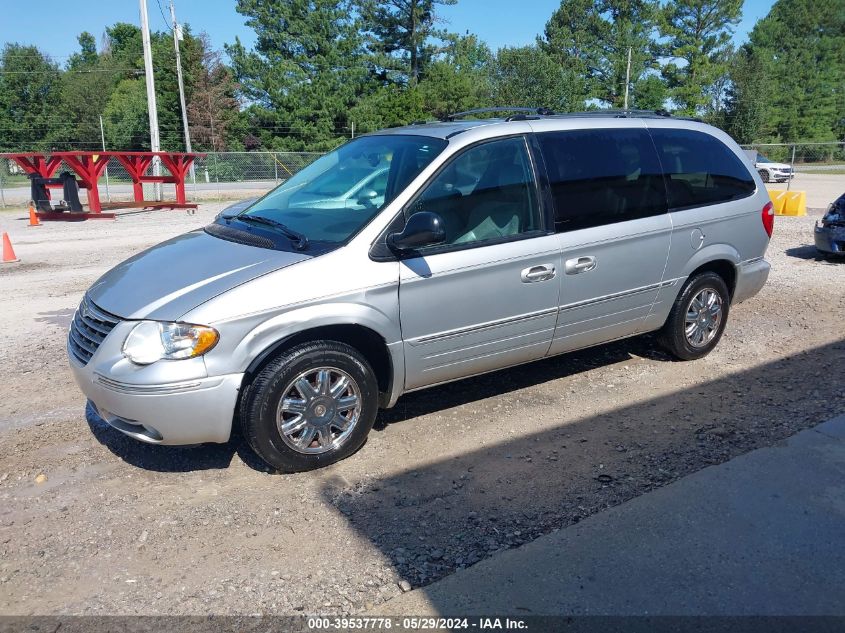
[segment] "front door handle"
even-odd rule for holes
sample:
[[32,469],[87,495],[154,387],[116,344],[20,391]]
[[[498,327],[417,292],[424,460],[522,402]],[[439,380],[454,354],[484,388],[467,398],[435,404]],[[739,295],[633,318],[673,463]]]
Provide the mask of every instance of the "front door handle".
[[548,280],[554,278],[556,273],[554,265],[548,264],[543,264],[524,269],[521,272],[521,279],[523,283],[533,283]]
[[592,256],[586,256],[567,260],[565,261],[565,273],[571,275],[590,271],[596,268],[597,265],[596,258]]

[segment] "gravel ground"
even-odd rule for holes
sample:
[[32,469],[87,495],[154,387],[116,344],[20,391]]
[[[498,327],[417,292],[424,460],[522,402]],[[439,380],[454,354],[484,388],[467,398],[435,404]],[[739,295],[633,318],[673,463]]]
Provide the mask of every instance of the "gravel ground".
[[83,292],[102,271],[144,247],[208,222],[223,205],[207,204],[195,215],[168,211],[124,214],[117,222],[55,223],[28,229],[20,213],[0,213],[0,229],[9,231],[21,263],[0,267],[0,362],[5,369],[0,397],[0,614],[246,614],[355,613],[544,533],[568,525],[704,467],[780,440],[845,411],[845,263],[817,259],[812,246],[812,226],[821,210],[805,218],[778,217],[768,256],[773,265],[770,281],[758,297],[733,308],[725,336],[710,357],[691,363],[672,362],[645,336],[402,397],[396,408],[381,414],[367,444],[350,459],[320,471],[294,475],[269,474],[237,439],[226,445],[185,448],[151,447],[129,440],[96,420],[72,382],[64,356],[65,329]]

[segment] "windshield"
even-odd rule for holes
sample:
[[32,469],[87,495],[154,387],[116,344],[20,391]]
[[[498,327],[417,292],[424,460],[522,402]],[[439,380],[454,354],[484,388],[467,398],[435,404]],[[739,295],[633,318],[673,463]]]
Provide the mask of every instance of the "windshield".
[[327,154],[293,176],[238,216],[245,220],[250,216],[269,219],[305,236],[309,241],[343,242],[365,225],[416,177],[448,144],[445,140],[423,136],[384,135],[360,137]]
[[764,163],[769,163],[773,162],[761,154],[757,154],[757,162]]

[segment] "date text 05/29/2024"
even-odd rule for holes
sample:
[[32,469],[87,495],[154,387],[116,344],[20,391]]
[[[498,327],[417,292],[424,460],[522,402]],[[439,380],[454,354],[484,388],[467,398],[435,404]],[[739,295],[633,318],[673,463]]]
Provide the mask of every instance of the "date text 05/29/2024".
[[529,628],[525,620],[508,618],[488,617],[459,618],[421,617],[405,617],[401,618],[379,617],[345,617],[341,618],[319,617],[312,617],[307,620],[307,629],[314,630],[419,630],[523,630]]

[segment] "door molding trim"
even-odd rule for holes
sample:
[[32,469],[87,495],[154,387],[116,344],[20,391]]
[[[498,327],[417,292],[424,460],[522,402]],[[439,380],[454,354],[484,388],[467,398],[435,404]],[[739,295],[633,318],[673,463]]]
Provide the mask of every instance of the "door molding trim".
[[564,305],[559,307],[559,312],[564,312],[570,310],[587,306],[599,304],[610,301],[647,292],[674,285],[679,279],[671,279],[641,287],[600,297]]
[[556,315],[560,308],[551,308],[535,312],[468,327],[457,330],[405,340],[412,345],[417,345],[444,340],[468,334],[496,328],[507,325],[530,321],[548,316]]

